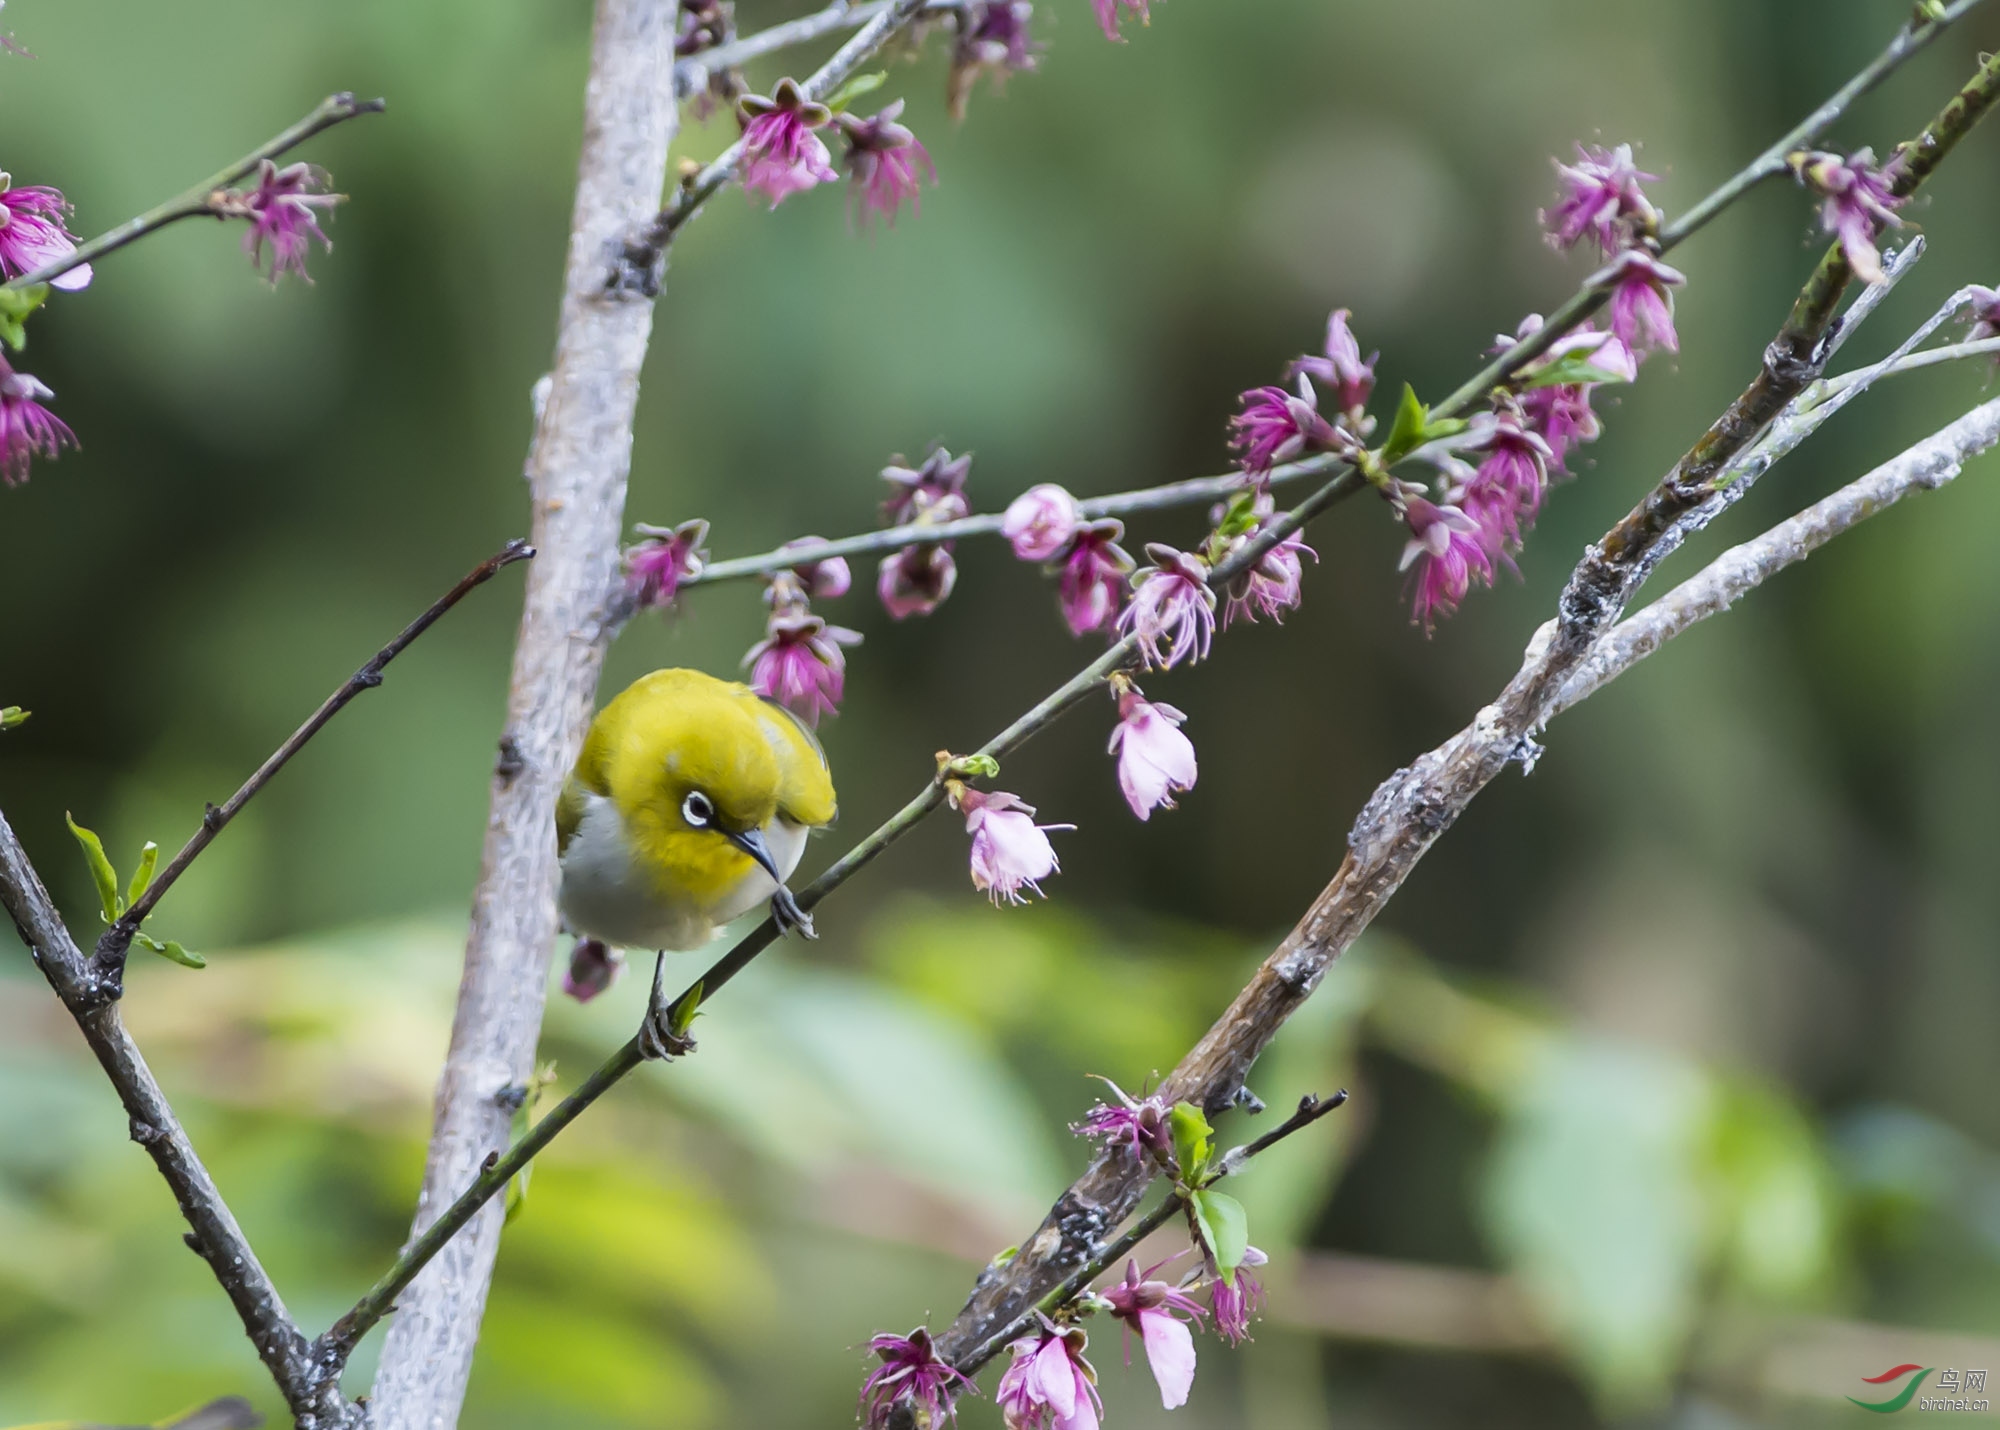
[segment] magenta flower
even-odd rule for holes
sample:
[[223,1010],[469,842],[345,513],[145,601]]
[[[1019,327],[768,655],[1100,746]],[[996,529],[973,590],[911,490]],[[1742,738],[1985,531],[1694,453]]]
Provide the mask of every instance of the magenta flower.
[[1903,226],[1895,210],[1907,200],[1896,195],[1886,173],[1876,167],[1872,150],[1865,148],[1844,159],[1837,155],[1817,152],[1794,154],[1789,161],[1800,182],[1822,196],[1821,221],[1824,230],[1837,239],[1855,275],[1870,284],[1884,281],[1876,239],[1884,228]]
[[1629,143],[1612,149],[1578,144],[1576,165],[1554,162],[1563,192],[1556,205],[1541,215],[1550,245],[1566,251],[1587,236],[1594,239],[1607,256],[1629,245],[1634,238],[1656,228],[1659,215],[1643,193],[1642,184],[1659,176],[1637,170]]
[[1243,470],[1254,478],[1267,476],[1275,465],[1295,460],[1309,451],[1333,450],[1340,444],[1338,435],[1317,410],[1315,389],[1303,379],[1297,395],[1277,386],[1265,386],[1242,393],[1239,400],[1242,410],[1230,420],[1233,433],[1229,444],[1241,453],[1238,460]]
[[954,796],[954,806],[966,815],[966,830],[971,835],[970,872],[975,888],[987,894],[996,906],[1004,900],[1018,905],[1028,902],[1019,892],[1024,887],[1045,898],[1038,882],[1059,870],[1058,859],[1046,832],[1073,830],[1073,824],[1037,825],[1033,818],[1035,808],[1006,792],[985,792],[961,788]]
[[310,283],[305,264],[312,240],[317,239],[325,250],[330,251],[331,243],[319,226],[318,213],[343,201],[344,196],[323,191],[329,176],[316,166],[301,162],[279,169],[270,159],[260,161],[256,189],[231,194],[219,208],[225,215],[245,217],[250,225],[242,246],[254,267],[266,264],[265,247],[269,244],[268,279],[274,286],[287,271]]
[[[806,560],[789,568],[790,574],[797,580],[803,599],[836,599],[846,594],[851,587],[852,578],[850,566],[844,557],[833,556]],[[824,538],[810,535],[785,542],[778,550],[806,555],[814,548],[828,544]]]
[[889,615],[898,622],[912,615],[929,615],[949,596],[955,585],[956,569],[949,543],[906,546],[880,562],[876,592]]
[[1119,631],[1136,638],[1149,666],[1169,669],[1183,660],[1198,661],[1208,654],[1214,626],[1216,598],[1207,581],[1208,567],[1200,558],[1160,543],[1147,543],[1146,552],[1155,565],[1137,577],[1130,600],[1118,620]]
[[1001,533],[1011,544],[1017,558],[1026,561],[1046,562],[1068,547],[1081,523],[1076,502],[1063,487],[1053,484],[1041,484],[1029,489],[1010,503],[1003,516]]
[[1211,1307],[1217,1334],[1234,1345],[1248,1338],[1248,1319],[1261,1307],[1263,1290],[1259,1282],[1247,1272],[1249,1267],[1267,1264],[1268,1256],[1256,1248],[1249,1247],[1240,1266],[1235,1271],[1233,1284],[1226,1283],[1217,1275],[1211,1287]]
[[1100,1078],[1118,1099],[1116,1106],[1100,1102],[1089,1111],[1081,1122],[1072,1125],[1071,1130],[1078,1135],[1101,1139],[1105,1147],[1124,1146],[1136,1157],[1143,1159],[1149,1151],[1163,1162],[1172,1161],[1172,1138],[1168,1119],[1171,1108],[1157,1094],[1136,1100],[1107,1078]]
[[[1129,1261],[1124,1281],[1100,1293],[1110,1304],[1110,1314],[1124,1322],[1127,1333],[1127,1361],[1129,1365],[1129,1332],[1138,1330],[1166,1409],[1178,1408],[1186,1403],[1195,1371],[1196,1354],[1189,1323],[1199,1324],[1205,1315],[1203,1308],[1188,1295],[1166,1282],[1141,1278],[1135,1262]],[[1159,1269],[1157,1265],[1148,1270],[1146,1278]]]
[[701,574],[708,554],[704,549],[710,523],[697,518],[674,527],[661,527],[640,523],[634,527],[645,539],[624,550],[623,559],[628,591],[640,609],[666,607],[673,602],[681,583]]
[[1427,632],[1433,628],[1436,615],[1453,613],[1475,579],[1490,585],[1493,567],[1477,521],[1459,508],[1434,504],[1419,496],[1403,497],[1401,514],[1411,533],[1399,567],[1407,571],[1415,565],[1413,620],[1423,624]]
[[561,984],[562,992],[580,1003],[588,1002],[612,986],[623,973],[625,965],[624,954],[595,939],[579,938],[574,945]]
[[[1566,471],[1565,460],[1571,447],[1597,439],[1602,427],[1591,407],[1591,395],[1598,383],[1543,385],[1522,393],[1518,400],[1528,427],[1547,442],[1551,450],[1549,461],[1554,470]],[[1547,355],[1526,369],[1528,377],[1565,357],[1580,355],[1609,378],[1628,383],[1637,377],[1638,359],[1615,334],[1598,331],[1587,324],[1557,340]],[[1525,337],[1541,328],[1543,319],[1532,313],[1520,326],[1519,337]],[[1497,352],[1513,345],[1517,338],[1504,335],[1496,346]]]
[[1361,360],[1358,343],[1349,326],[1350,310],[1342,308],[1330,315],[1323,357],[1306,356],[1295,360],[1287,369],[1286,380],[1293,383],[1302,375],[1310,378],[1317,389],[1331,397],[1336,412],[1357,419],[1364,410],[1375,383],[1374,366],[1380,354],[1371,354],[1365,363]]
[[[66,229],[66,218],[72,208],[57,189],[44,186],[13,186],[11,176],[0,172],[0,275],[13,280],[72,255],[76,247],[74,236]],[[72,291],[87,287],[94,275],[89,264],[81,264],[50,280],[51,287]]]
[[974,0],[961,12],[947,87],[948,110],[954,120],[963,119],[972,89],[980,73],[992,73],[998,89],[1010,73],[1034,69],[1040,46],[1034,42],[1028,28],[1033,14],[1032,0]]
[[1002,1376],[996,1390],[996,1401],[1002,1410],[1007,1430],[1098,1430],[1102,1406],[1096,1388],[1096,1375],[1083,1353],[1087,1347],[1087,1334],[1079,1327],[1058,1328],[1044,1316],[1042,1333],[1015,1341],[1010,1348],[1014,1358]]
[[811,131],[828,123],[833,115],[825,105],[806,99],[793,79],[780,79],[770,98],[748,94],[738,101],[738,116],[743,128],[742,184],[746,192],[766,194],[773,209],[789,195],[838,178],[825,143]]
[[1197,775],[1196,751],[1180,727],[1187,717],[1174,707],[1145,701],[1135,688],[1127,688],[1119,698],[1120,722],[1111,733],[1109,750],[1118,755],[1118,784],[1138,819],[1146,821],[1155,808],[1174,808],[1173,794],[1193,789]]
[[751,668],[750,688],[777,701],[814,727],[822,716],[836,714],[844,692],[845,658],[841,647],[859,644],[863,637],[857,632],[829,624],[798,607],[775,611],[767,624],[767,636],[747,653],[743,663]]
[[1068,553],[1063,557],[1059,582],[1059,595],[1064,616],[1073,634],[1079,636],[1103,628],[1116,613],[1135,562],[1118,544],[1124,530],[1122,522],[1108,518],[1082,525],[1076,532]]
[[1136,15],[1142,25],[1150,23],[1149,0],[1091,0],[1096,17],[1107,39],[1122,43],[1123,37],[1119,30],[1118,11],[1120,6]]
[[881,504],[884,524],[897,527],[921,520],[944,521],[964,517],[970,510],[964,491],[972,458],[971,453],[954,459],[948,451],[939,446],[928,453],[922,465],[913,469],[902,464],[904,459],[898,456],[879,475],[891,485],[891,495]]
[[53,460],[64,445],[74,448],[79,445],[71,429],[42,405],[55,394],[32,375],[17,372],[0,357],[0,482],[12,487],[28,480],[32,458],[37,455]]
[[1547,465],[1553,458],[1553,447],[1544,438],[1524,427],[1521,419],[1506,411],[1482,422],[1461,450],[1486,452],[1486,456],[1457,495],[1457,505],[1476,522],[1490,556],[1521,547],[1524,532],[1537,516],[1547,480]]
[[928,153],[910,129],[897,122],[906,102],[899,98],[867,120],[844,112],[835,119],[848,143],[843,159],[851,179],[850,196],[864,217],[877,212],[893,226],[902,201],[908,200],[914,214],[919,212],[920,172],[927,174],[934,187],[937,173]]
[[884,1362],[868,1376],[861,1390],[861,1413],[871,1430],[888,1425],[893,1406],[906,1398],[921,1415],[916,1423],[933,1430],[955,1420],[957,1395],[966,1391],[979,1394],[975,1384],[947,1362],[937,1357],[930,1333],[920,1325],[906,1337],[880,1333],[871,1339],[868,1346]]
[[1621,252],[1611,266],[1591,279],[1593,285],[1612,284],[1610,302],[1611,328],[1619,343],[1636,355],[1651,347],[1678,352],[1678,340],[1673,321],[1673,302],[1668,288],[1686,283],[1685,276],[1642,249],[1634,248]]
[[1276,543],[1245,571],[1241,572],[1229,582],[1222,618],[1224,630],[1239,616],[1254,622],[1263,617],[1282,623],[1284,613],[1297,607],[1302,599],[1302,556],[1310,556],[1317,562],[1317,552],[1306,546],[1299,532],[1293,532]]

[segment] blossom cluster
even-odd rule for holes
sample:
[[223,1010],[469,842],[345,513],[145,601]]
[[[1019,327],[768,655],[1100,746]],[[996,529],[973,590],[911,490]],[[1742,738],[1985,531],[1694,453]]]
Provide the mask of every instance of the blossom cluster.
[[736,102],[742,134],[741,181],[746,193],[765,196],[773,209],[788,196],[840,178],[826,143],[816,131],[832,127],[846,140],[842,164],[849,174],[852,206],[864,220],[878,214],[892,224],[905,200],[916,213],[923,176],[936,183],[935,167],[922,143],[899,120],[905,101],[896,100],[871,117],[862,118],[807,98],[793,79],[779,80],[771,96],[745,95]]
[[[10,286],[0,290],[0,332],[17,352],[25,343],[24,320],[41,304],[49,289],[72,293],[88,288],[94,276],[91,263],[75,261],[79,245],[67,225],[72,206],[56,187],[14,184],[10,174],[0,172],[0,277]],[[259,162],[256,184],[244,190],[222,190],[207,199],[207,209],[219,218],[245,220],[244,250],[255,266],[265,266],[273,284],[285,272],[307,278],[305,263],[312,239],[330,249],[317,214],[341,199],[323,191],[327,175],[315,167],[300,162],[281,169],[268,158]],[[48,408],[55,395],[46,384],[0,357],[0,484],[11,486],[27,481],[34,458],[55,459],[63,447],[79,446],[74,431]],[[22,286],[19,281],[58,265],[67,265],[42,283]]]

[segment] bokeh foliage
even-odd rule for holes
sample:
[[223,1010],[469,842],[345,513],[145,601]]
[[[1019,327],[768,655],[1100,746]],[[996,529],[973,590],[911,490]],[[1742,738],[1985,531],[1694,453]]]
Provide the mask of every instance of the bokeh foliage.
[[[1778,1303],[1859,1319],[1996,1334],[2000,895],[1991,876],[2000,568],[1986,556],[2000,507],[1990,465],[1843,541],[1559,722],[1532,779],[1505,778],[1440,845],[1390,912],[1374,961],[1339,968],[1255,1080],[1273,1102],[1345,1079],[1356,1104],[1242,1186],[1264,1239],[1517,1273],[1569,1349],[1560,1365],[1337,1346],[1273,1324],[1242,1357],[1207,1356],[1184,1424],[1586,1424],[1649,1404],[1726,1305]],[[1536,239],[1549,155],[1576,139],[1640,139],[1668,210],[1683,206],[1846,76],[1904,14],[1895,0],[1416,0],[1168,0],[1126,46],[1105,45],[1081,0],[1050,0],[1044,66],[947,126],[937,57],[891,71],[944,181],[897,229],[855,237],[831,195],[766,214],[726,194],[676,251],[646,386],[631,505],[640,520],[712,519],[718,555],[867,525],[890,452],[976,448],[973,490],[989,509],[1038,479],[1093,493],[1219,469],[1233,392],[1271,376],[1344,303],[1393,390],[1453,386],[1497,331],[1559,300],[1580,275]],[[1189,712],[1203,777],[1177,813],[1131,822],[1101,751],[1109,709],[1079,714],[1010,764],[1004,783],[1069,821],[1053,906],[998,914],[974,903],[948,817],[906,843],[821,918],[828,937],[719,1000],[697,1058],[614,1098],[540,1169],[505,1250],[468,1425],[819,1424],[846,1412],[867,1333],[955,1310],[975,1260],[1022,1232],[1083,1154],[1064,1134],[1100,1072],[1130,1086],[1171,1063],[1331,871],[1347,820],[1379,778],[1460,724],[1507,674],[1575,551],[1656,476],[1745,378],[1812,255],[1804,198],[1773,187],[1683,249],[1682,351],[1619,401],[1591,467],[1553,499],[1522,570],[1426,643],[1398,604],[1395,529],[1359,502],[1316,530],[1305,608],[1284,628],[1231,632],[1211,665],[1153,688]],[[63,186],[94,231],[216,166],[340,87],[390,96],[391,114],[329,134],[310,151],[350,194],[312,288],[263,289],[226,233],[188,224],[102,265],[96,285],[35,319],[26,358],[86,445],[0,501],[0,699],[36,713],[0,738],[0,800],[86,933],[95,901],[61,814],[103,831],[115,859],[178,837],[381,639],[522,524],[528,388],[545,365],[577,135],[588,6],[14,0],[6,21],[39,59],[2,56],[9,173]],[[378,1271],[406,1225],[479,835],[515,610],[505,579],[453,615],[283,775],[176,890],[157,921],[212,964],[138,972],[132,1018],[297,1313],[323,1325]],[[76,1414],[146,1418],[263,1379],[100,1082],[21,956],[0,990],[0,1422]],[[900,804],[939,747],[969,747],[1079,662],[1037,577],[992,546],[962,548],[960,590],[932,621],[895,628],[857,594],[829,614],[867,631],[829,744],[851,833]],[[1844,415],[1671,573],[1933,427],[1979,393],[1980,372],[1906,379]],[[1993,281],[1996,138],[1979,134],[1916,211],[1933,251],[1852,352],[1877,352],[1961,282]],[[754,593],[735,587],[621,639],[611,680],[671,662],[727,673],[759,630]],[[1882,149],[1915,126],[1999,29],[1990,15],[1948,39],[1861,107],[1837,138]],[[628,1029],[634,989],[552,1019],[549,1054],[568,1080]],[[1160,1414],[1106,1340],[1099,1349],[1120,1423]],[[705,158],[729,137],[717,119],[680,144]],[[1192,513],[1143,533],[1188,538]]]

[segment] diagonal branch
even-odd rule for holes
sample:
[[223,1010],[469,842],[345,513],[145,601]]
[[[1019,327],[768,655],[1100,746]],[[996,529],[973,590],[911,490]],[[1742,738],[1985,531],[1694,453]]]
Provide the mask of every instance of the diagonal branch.
[[[1514,761],[1530,764],[1540,751],[1533,738],[1555,711],[1566,684],[1654,566],[1727,502],[1730,483],[1756,475],[1732,464],[1818,375],[1827,353],[1835,305],[1851,274],[1837,247],[1821,261],[1749,387],[1648,497],[1586,554],[1560,597],[1557,619],[1538,631],[1514,680],[1466,729],[1383,782],[1359,814],[1348,836],[1348,853],[1331,882],[1249,984],[1159,1088],[1163,1100],[1192,1102],[1214,1115],[1230,1105],[1262,1050],[1477,794]],[[1135,1159],[1115,1149],[1104,1154],[1063,1194],[1014,1260],[983,1277],[953,1324],[936,1339],[940,1354],[955,1361],[1059,1281],[1136,1208],[1152,1174]],[[1899,187],[1911,192],[2000,96],[2000,57],[1988,57],[1975,77],[1904,152],[1925,157],[1900,171]]]
[[380,686],[386,666],[471,591],[514,562],[534,557],[535,551],[525,541],[515,540],[473,569],[344,682],[221,806],[208,805],[200,828],[149,884],[145,892],[101,935],[87,971],[97,999],[119,998],[128,948],[141,925],[168,890],[229,822],[335,715],[362,692]]
[[122,1021],[119,1004],[97,997],[97,981],[9,824],[0,815],[0,900],[54,991],[75,1020],[116,1091],[130,1119],[130,1136],[149,1153],[172,1192],[189,1227],[186,1242],[206,1261],[236,1309],[245,1330],[303,1430],[360,1430],[362,1414],[341,1399],[337,1386],[321,1381],[309,1346],[190,1141]]
[[1,286],[18,290],[41,284],[127,245],[148,234],[184,218],[218,213],[212,202],[216,193],[252,173],[264,159],[275,159],[322,131],[360,115],[384,112],[387,103],[381,99],[360,101],[349,91],[328,96],[312,113],[227,167],[154,208],[79,245],[75,250]]

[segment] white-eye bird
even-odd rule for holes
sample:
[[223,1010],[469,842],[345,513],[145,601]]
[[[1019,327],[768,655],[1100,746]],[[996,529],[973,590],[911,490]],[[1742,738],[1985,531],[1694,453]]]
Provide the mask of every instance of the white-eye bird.
[[561,914],[572,933],[631,949],[686,950],[706,944],[720,927],[768,899],[781,928],[811,925],[784,884],[801,858],[808,833],[833,821],[837,806],[827,761],[814,736],[790,712],[743,686],[688,669],[663,669],[644,676],[608,703],[596,716],[557,806]]

